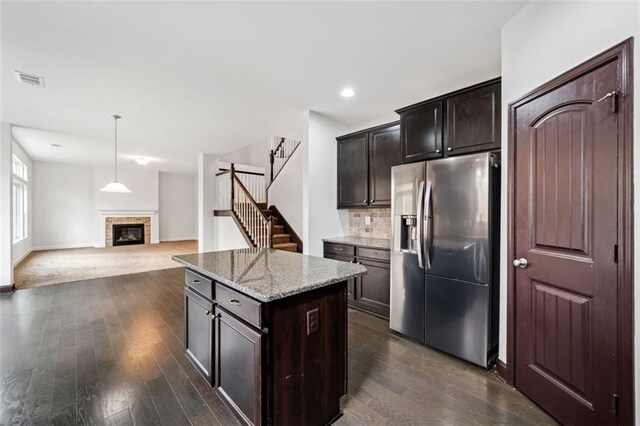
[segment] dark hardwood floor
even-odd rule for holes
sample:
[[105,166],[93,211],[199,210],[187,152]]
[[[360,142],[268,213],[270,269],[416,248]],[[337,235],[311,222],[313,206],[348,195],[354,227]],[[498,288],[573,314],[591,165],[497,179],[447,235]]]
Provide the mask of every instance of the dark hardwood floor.
[[[165,270],[41,287],[0,295],[0,425],[25,424],[93,424],[126,425],[238,424],[237,420],[200,376],[184,355],[183,342],[183,268]],[[405,340],[389,332],[386,322],[357,311],[349,311],[349,395],[345,400],[344,415],[337,424],[550,424],[554,421],[518,392],[501,383],[494,375],[448,356]]]

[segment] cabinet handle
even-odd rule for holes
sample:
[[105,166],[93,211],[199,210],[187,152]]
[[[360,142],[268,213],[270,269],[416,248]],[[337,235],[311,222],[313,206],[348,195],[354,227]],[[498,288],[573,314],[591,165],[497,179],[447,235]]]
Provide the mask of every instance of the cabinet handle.
[[337,247],[334,249],[337,251],[343,251],[343,248]]
[[365,200],[367,199],[363,200],[363,204],[367,204],[367,200]]
[[211,314],[211,311],[207,310],[206,309],[205,315],[208,316]]
[[231,299],[230,302],[230,304],[236,306],[240,306],[241,304],[241,302],[239,300],[235,299]]
[[200,282],[200,280],[196,279],[194,280],[193,281],[194,284],[199,284]]
[[454,149],[452,147],[448,147],[447,149],[448,151],[452,151]]
[[441,150],[440,149],[436,149],[436,153],[441,153]]

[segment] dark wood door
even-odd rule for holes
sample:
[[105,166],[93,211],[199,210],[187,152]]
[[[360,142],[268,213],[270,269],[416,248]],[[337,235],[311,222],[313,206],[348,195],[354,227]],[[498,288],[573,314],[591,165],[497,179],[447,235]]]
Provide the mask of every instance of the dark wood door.
[[215,308],[215,327],[216,331],[215,348],[215,384],[220,395],[225,399],[232,409],[248,423],[256,425],[262,424],[263,409],[261,405],[262,393],[262,365],[265,339],[261,333],[245,324],[221,308]]
[[188,357],[208,382],[213,383],[212,365],[213,353],[213,347],[212,304],[191,290],[185,288],[185,304],[184,308],[185,322],[185,350]]
[[615,424],[614,397],[617,392],[617,271],[615,260],[617,237],[618,116],[612,107],[615,97],[605,97],[608,92],[619,91],[618,62],[612,61],[574,79],[554,90],[520,105],[512,113],[515,118],[514,250],[516,259],[527,259],[515,266],[515,385],[561,422],[567,424]]
[[501,113],[500,109],[501,99],[501,82],[493,84],[462,93],[447,100],[447,113],[445,135],[445,144],[448,156],[497,149],[501,147]]
[[359,278],[356,282],[356,300],[359,305],[372,312],[376,313],[385,317],[389,317],[390,297],[390,265],[385,263],[359,259],[359,263],[367,268],[367,274]]
[[401,112],[401,159],[403,163],[432,159],[442,157],[442,115],[443,105],[441,101],[434,102],[422,105]]
[[385,128],[372,131],[369,136],[369,205],[376,207],[389,207],[391,204],[391,167],[401,164],[400,143],[400,128],[399,123]]
[[337,166],[338,172],[338,208],[357,207],[366,207],[368,204],[368,133],[365,133],[338,140],[338,162]]
[[[355,297],[355,285],[356,279],[349,279],[347,282],[347,299],[352,301]],[[325,253],[324,258],[342,261],[352,263],[355,261],[355,258],[351,257],[331,254]]]

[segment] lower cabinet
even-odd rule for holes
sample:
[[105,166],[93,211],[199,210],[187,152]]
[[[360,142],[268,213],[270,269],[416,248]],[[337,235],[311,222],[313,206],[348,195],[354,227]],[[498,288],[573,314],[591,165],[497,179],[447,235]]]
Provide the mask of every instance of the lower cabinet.
[[359,263],[366,267],[368,273],[359,278],[356,285],[357,303],[367,310],[388,318],[390,306],[390,264],[381,262],[359,259]]
[[[347,281],[347,296],[349,306],[380,316],[388,318],[390,311],[390,274],[389,251],[384,249],[372,249],[360,247],[352,247],[342,244],[324,243],[324,257],[330,259],[361,264],[367,268],[368,273],[364,276]],[[345,250],[349,255],[340,255],[334,254],[339,248],[344,254]]]
[[184,309],[185,315],[185,345],[186,353],[192,362],[210,384],[213,383],[212,365],[213,355],[212,351],[213,329],[212,303],[189,289],[185,287],[185,305]]
[[220,395],[237,414],[250,424],[258,425],[262,423],[263,409],[261,405],[262,395],[262,366],[265,340],[265,335],[242,322],[224,310],[216,307],[215,312],[215,385]]

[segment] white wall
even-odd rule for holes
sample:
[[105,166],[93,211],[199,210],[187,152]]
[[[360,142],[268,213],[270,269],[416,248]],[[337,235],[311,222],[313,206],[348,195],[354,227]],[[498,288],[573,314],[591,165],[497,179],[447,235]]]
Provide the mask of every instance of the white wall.
[[337,156],[336,137],[346,132],[347,126],[311,110],[308,114],[308,127],[302,142],[302,147],[304,155],[303,164],[303,240],[305,255],[323,256],[323,238],[348,235],[348,210],[337,210]]
[[[634,111],[634,168],[636,172],[634,178],[634,198],[640,201],[640,102],[640,2],[530,2],[502,28],[502,74],[503,118],[502,122],[503,170],[503,188],[507,185],[507,148],[508,104],[549,80],[631,36],[635,36],[634,59]],[[506,280],[510,259],[506,259],[507,238],[506,215],[507,209],[506,194],[502,201],[502,214],[505,219],[502,224],[501,259],[501,292],[500,359],[510,363],[506,356]],[[634,282],[635,330],[640,330],[640,274],[634,273]],[[635,228],[634,233],[635,256],[634,265],[640,264],[640,209],[634,209]],[[640,339],[635,338],[636,414],[640,408],[640,390],[637,385],[640,374]]]
[[35,161],[32,168],[33,186],[32,208],[33,224],[33,249],[46,249],[84,247],[93,247],[96,242],[96,218],[94,172],[93,167],[76,165]]
[[118,181],[127,186],[133,193],[111,193],[98,191],[108,183],[113,181],[114,177],[114,171],[112,167],[96,167],[95,172],[96,210],[159,210],[159,190],[158,171],[146,170],[141,167],[137,168],[119,168],[118,173]]
[[226,216],[216,216],[214,219],[214,247],[213,251],[231,250],[236,249],[249,248],[249,244],[245,240],[241,230],[240,230],[232,217]]
[[13,284],[12,243],[11,210],[12,154],[12,147],[11,124],[4,122],[0,122],[0,286],[3,290],[10,289]]
[[197,209],[198,251],[201,252],[215,251],[216,247],[216,231],[213,213],[216,201],[216,194],[217,188],[215,175],[219,169],[219,158],[213,155],[205,153],[198,153],[197,199]]
[[160,215],[159,228],[160,241],[171,241],[190,240],[197,239],[197,195],[196,190],[197,180],[196,175],[169,173],[159,172],[159,205]]
[[302,238],[303,222],[303,178],[304,154],[303,147],[299,146],[287,162],[268,190],[268,205],[275,205],[296,233]]
[[12,264],[15,266],[25,257],[31,252],[32,248],[33,240],[32,236],[33,232],[33,217],[32,204],[33,181],[32,177],[33,169],[33,164],[31,159],[27,153],[23,149],[14,139],[12,142],[12,154],[15,155],[27,165],[27,177],[28,181],[27,186],[27,237],[20,241],[13,244],[12,253]]
[[225,162],[255,166],[259,167],[264,172],[269,164],[269,139],[265,137],[265,139],[224,154],[220,155],[220,159]]

